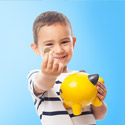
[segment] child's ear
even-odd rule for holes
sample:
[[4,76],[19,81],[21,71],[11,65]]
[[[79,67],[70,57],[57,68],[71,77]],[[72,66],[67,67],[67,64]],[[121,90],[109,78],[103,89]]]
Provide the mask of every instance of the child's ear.
[[31,43],[31,47],[35,54],[39,56],[40,54],[38,47],[35,43]]
[[76,37],[73,37],[73,48],[74,50],[76,39]]

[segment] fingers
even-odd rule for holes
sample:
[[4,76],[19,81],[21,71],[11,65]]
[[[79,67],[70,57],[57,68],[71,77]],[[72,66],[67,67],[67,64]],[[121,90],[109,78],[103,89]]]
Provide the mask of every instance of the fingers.
[[52,52],[51,51],[47,53],[45,53],[44,57],[43,55],[43,60],[41,68],[42,71],[45,72],[48,70],[48,71],[52,69],[53,67],[53,61],[54,61],[52,56]]
[[52,56],[52,52],[50,50],[48,59],[47,68],[48,70],[52,70],[53,68],[53,64],[54,60]]
[[97,95],[100,100],[100,101],[104,101],[105,97],[98,93]]
[[105,85],[102,83],[98,81],[98,85],[101,86],[101,87],[106,89]]
[[58,73],[61,73],[63,70],[63,64],[61,63],[59,63]]
[[63,71],[63,64],[57,62],[59,61],[55,60],[54,59],[53,66],[53,70],[54,74],[60,75],[59,74]]
[[42,67],[41,65],[41,70],[44,74],[48,75],[47,74],[52,76],[56,76],[60,75],[60,74],[63,70],[63,64],[60,63],[55,59],[53,57],[52,51],[51,51],[47,53],[46,52],[43,58]]
[[97,95],[101,101],[104,101],[105,98],[107,93],[107,90],[104,84],[100,82],[98,82],[97,85],[98,94]]
[[104,94],[107,93],[107,90],[104,84],[100,82],[98,82],[97,87],[100,93]]
[[46,53],[43,58],[42,66],[41,67],[42,69],[46,69],[47,67],[48,59],[49,55],[50,54]]
[[59,62],[58,64],[57,60],[54,60],[53,67],[53,71],[56,72],[57,72],[59,67]]

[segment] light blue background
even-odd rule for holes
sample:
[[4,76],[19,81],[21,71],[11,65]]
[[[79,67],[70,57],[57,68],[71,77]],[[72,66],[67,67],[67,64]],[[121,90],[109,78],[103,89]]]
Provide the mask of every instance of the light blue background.
[[69,64],[69,68],[77,70],[84,69],[89,73],[98,73],[104,78],[106,87],[108,91],[107,96],[105,101],[108,106],[108,112],[106,118],[102,121],[97,121],[98,125],[124,125],[125,111],[125,79],[124,81],[125,75],[125,65],[124,67],[125,61],[125,2],[102,1],[100,2],[98,1],[94,2],[85,0],[87,1],[71,1],[67,2],[63,1],[58,2],[54,1],[53,2],[47,1],[17,1],[19,2],[11,1],[0,1],[0,70],[1,68],[0,77],[0,125],[41,125],[40,121],[36,113],[30,93],[28,89],[27,80],[27,73],[33,69],[40,68],[41,63],[42,59],[34,54],[30,47],[30,43],[33,41],[32,32],[32,25],[35,18],[41,13],[48,10],[54,10],[59,11],[65,14],[70,20],[72,24],[73,28],[74,34],[77,38],[77,40],[72,60]]

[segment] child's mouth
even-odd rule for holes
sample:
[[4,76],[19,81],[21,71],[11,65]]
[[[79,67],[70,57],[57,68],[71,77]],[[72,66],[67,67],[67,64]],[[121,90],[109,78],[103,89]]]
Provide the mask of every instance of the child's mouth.
[[62,56],[64,57],[56,57],[57,61],[59,61],[59,62],[64,60],[67,56]]

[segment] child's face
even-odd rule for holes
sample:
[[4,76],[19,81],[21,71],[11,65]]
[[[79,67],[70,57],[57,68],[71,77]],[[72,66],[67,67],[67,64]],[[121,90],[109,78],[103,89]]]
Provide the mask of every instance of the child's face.
[[58,62],[63,64],[65,67],[71,59],[73,54],[74,45],[75,45],[76,38],[73,38],[72,34],[71,29],[70,27],[59,23],[55,23],[55,24],[48,26],[44,26],[39,30],[38,35],[38,46],[37,44],[36,49],[37,53],[35,52],[37,55],[41,55],[43,58],[44,54],[44,50],[47,48],[51,48],[49,49],[51,50],[53,54],[53,58],[57,60]]

